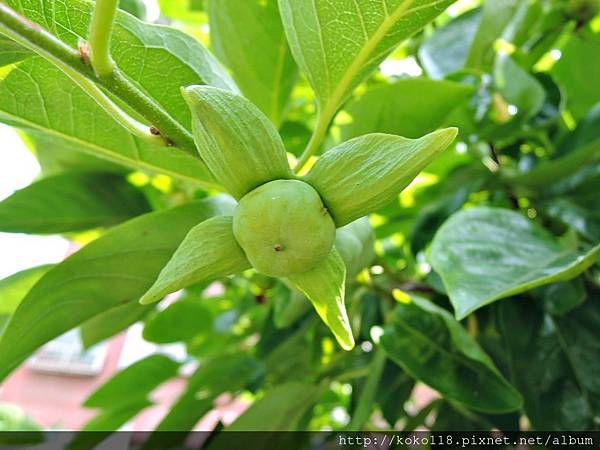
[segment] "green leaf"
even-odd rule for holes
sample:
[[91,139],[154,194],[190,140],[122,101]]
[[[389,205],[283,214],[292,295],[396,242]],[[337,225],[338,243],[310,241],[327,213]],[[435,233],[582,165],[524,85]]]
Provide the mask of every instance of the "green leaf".
[[327,118],[331,118],[345,99],[349,96],[355,87],[362,81],[404,40],[421,29],[446,9],[455,0],[387,0],[383,1],[359,0],[351,2],[335,3],[325,0],[278,0],[285,29],[292,52],[298,64],[306,75],[315,93],[321,115]]
[[274,324],[277,329],[287,329],[304,315],[310,308],[310,302],[301,294],[295,290],[289,289],[285,286],[281,285],[274,290],[272,298],[273,304],[273,320]]
[[113,225],[149,211],[150,207],[142,193],[131,185],[121,176],[106,173],[80,172],[74,172],[45,178],[15,193],[0,203],[0,231],[37,234],[50,234],[84,230],[93,228]]
[[[295,431],[300,419],[317,401],[323,390],[321,386],[313,384],[287,383],[273,388],[267,392],[265,396],[258,400],[231,425],[227,427],[227,431]],[[220,448],[218,437],[209,449]],[[271,418],[266,422],[265,417]]]
[[68,146],[132,168],[160,173],[213,187],[215,183],[206,166],[198,159],[182,151],[144,143],[130,134],[123,128],[86,93],[67,76],[54,66],[40,57],[34,56],[16,65],[8,66],[0,71],[0,121],[40,133],[60,146]]
[[433,241],[429,256],[432,265],[443,281],[458,319],[462,319],[472,312],[494,301],[515,295],[538,286],[571,279],[583,272],[600,258],[600,244],[586,252],[563,246],[549,233],[534,222],[515,212],[499,208],[475,207],[456,213],[440,228]]
[[524,397],[527,416],[535,430],[582,431],[597,428],[597,418],[600,413],[600,385],[597,380],[600,367],[600,348],[597,337],[597,331],[600,326],[600,316],[596,302],[590,301],[563,318],[554,318],[536,309],[532,304],[521,299],[515,299],[501,304],[499,317],[500,329],[514,382]]
[[437,79],[441,79],[450,74],[463,68],[466,62],[467,57],[470,45],[473,40],[481,19],[481,10],[478,8],[465,13],[437,28],[433,32],[423,43],[419,48],[418,56],[421,64],[430,78]]
[[209,13],[211,42],[217,55],[231,70],[234,78],[244,95],[257,106],[277,127],[281,124],[283,115],[296,80],[298,70],[290,52],[281,22],[277,0],[246,0],[242,2],[235,0],[209,0]]
[[229,216],[219,216],[207,220],[192,228],[167,264],[160,273],[156,281],[148,291],[140,298],[140,303],[147,304],[161,300],[164,296],[193,284],[235,274],[251,267],[243,251],[235,239],[232,226],[233,218]]
[[142,20],[146,20],[147,12],[147,8],[143,0],[119,0],[119,8],[131,14],[137,18]]
[[562,55],[550,71],[557,82],[566,92],[567,106],[570,111],[577,120],[585,116],[593,105],[600,101],[600,88],[597,83],[591,80],[598,80],[600,76],[600,62],[597,56],[600,52],[600,37],[597,32],[594,36],[590,33],[585,36],[572,33],[565,44],[561,49]]
[[321,195],[325,204],[332,215],[338,227],[342,226],[389,204],[437,156],[451,144],[457,134],[457,129],[449,128],[434,132],[416,140],[408,139],[398,136],[379,134],[366,135],[343,143],[326,152],[318,161],[306,177],[306,181],[312,185]]
[[[146,408],[153,405],[153,402],[144,398],[140,398],[130,402],[119,404],[104,410],[85,424],[81,429],[84,433],[79,433],[76,437],[74,441],[69,447],[69,449],[80,448],[93,448],[96,446],[91,444],[97,444],[103,440],[112,432],[119,429],[120,427],[133,418],[141,411]],[[108,432],[107,434],[101,433],[86,433],[84,432],[102,432],[100,431]]]
[[483,2],[482,16],[467,57],[466,66],[472,68],[489,71],[493,64],[496,53],[495,46],[496,41],[501,37],[505,29],[514,18],[521,1],[517,0],[492,1]]
[[[128,14],[119,11],[116,16],[111,43],[111,56],[124,74],[141,86],[143,90],[155,100],[180,124],[189,129],[191,124],[191,116],[179,91],[181,87],[193,84],[207,84],[226,89],[237,90],[236,86],[223,68],[207,50],[194,38],[173,28],[145,23]],[[78,40],[87,38],[94,3],[86,0],[67,0],[57,3],[53,0],[40,0],[34,8],[30,7],[29,0],[5,0],[8,5],[31,20],[41,25],[71,47],[78,48]]]
[[346,267],[339,253],[334,247],[330,255],[326,260],[307,272],[296,274],[288,278],[292,285],[306,295],[323,321],[330,329],[344,350],[351,350],[355,344],[345,306],[345,291]]
[[188,341],[198,334],[202,334],[212,330],[212,323],[213,321],[211,311],[196,298],[185,298],[171,304],[165,309],[152,316],[146,323],[143,333],[144,340],[161,344],[174,343],[180,341]]
[[404,405],[408,400],[414,388],[415,383],[413,379],[396,364],[389,359],[387,359],[376,396],[376,401],[379,405],[383,416],[392,428],[400,418],[406,415]]
[[[17,74],[12,66],[9,73],[0,70],[0,121],[18,122],[20,127],[35,128],[78,144],[92,153],[135,168],[160,172],[209,184],[214,184],[204,165],[186,152],[145,144],[134,138],[110,117],[70,79],[49,62],[34,57],[18,64]],[[141,87],[161,108],[184,128],[191,129],[191,116],[180,93],[181,86],[205,83],[236,91],[235,85],[226,72],[205,48],[192,37],[171,28],[147,24],[126,13],[117,12],[111,48],[111,55],[122,72]],[[34,9],[24,0],[6,0],[8,5],[32,21],[44,27],[72,48],[77,49],[80,40],[85,40],[88,33],[93,3],[86,0],[68,0],[58,4],[52,0],[41,0]]]
[[545,90],[539,81],[523,69],[509,56],[505,54],[500,54],[496,59],[494,70],[495,82],[505,100],[510,104],[518,108],[518,117],[524,120],[531,118],[540,111],[544,104],[546,96]]
[[356,403],[356,407],[352,413],[352,418],[346,429],[350,431],[361,431],[366,423],[370,418],[373,411],[378,387],[382,381],[382,377],[386,362],[386,355],[382,348],[377,348],[372,359],[369,363],[369,373],[363,385]]
[[149,288],[187,233],[195,224],[215,215],[231,213],[232,203],[224,197],[215,197],[168,210],[142,216],[114,228],[53,268],[41,278],[20,304],[0,338],[0,380],[5,377],[37,348],[67,331],[106,311],[137,299]]
[[427,384],[441,393],[445,398],[455,401],[478,411],[494,413],[508,412],[519,409],[522,403],[520,395],[502,376],[489,357],[478,344],[447,311],[426,300],[413,296],[409,303],[399,303],[381,339],[381,344],[389,357],[416,379]]
[[398,80],[393,84],[374,87],[366,92],[358,99],[351,102],[345,110],[351,117],[351,123],[341,126],[342,141],[369,133],[380,133],[393,134],[410,138],[418,138],[433,131],[439,127],[447,124],[447,120],[451,113],[468,99],[475,91],[475,87],[457,82],[431,80],[424,78]]
[[[224,392],[229,392],[233,394],[242,389],[256,376],[259,367],[256,361],[247,355],[241,354],[223,355],[204,362],[190,378],[185,391],[178,399],[142,448],[143,450],[173,448],[184,442],[186,435],[180,432],[191,431],[199,420],[212,409],[215,399]],[[180,433],[167,433],[176,431]]]
[[580,277],[569,281],[549,284],[534,291],[534,295],[538,296],[541,300],[542,309],[550,314],[561,316],[582,305],[586,299],[587,295],[582,277]]
[[82,324],[80,328],[80,335],[82,343],[86,349],[91,347],[101,342],[126,329],[130,326],[144,318],[154,308],[141,305],[137,302],[128,302],[124,304],[108,310],[96,316]]
[[227,91],[205,86],[192,86],[182,91],[193,114],[193,128],[195,141],[201,156],[217,180],[230,194],[239,199],[258,186],[276,179],[287,179],[292,177],[283,143],[274,126],[257,107],[244,98]]
[[0,315],[8,315],[12,314],[26,295],[42,276],[52,268],[52,265],[44,265],[21,271],[1,280],[0,281]]
[[46,177],[61,174],[65,172],[78,171],[99,172],[126,175],[129,171],[126,167],[92,155],[79,147],[69,143],[38,132],[26,132],[21,130],[19,134],[25,143],[35,155],[40,166],[42,175]]
[[1,35],[0,36],[0,68],[10,64],[16,63],[33,55],[30,51],[9,39]]
[[134,363],[116,374],[89,396],[82,405],[86,407],[109,409],[118,405],[130,403],[133,399],[146,398],[154,389],[167,380],[176,376],[180,366],[179,363],[164,355],[154,354]]
[[592,199],[586,203],[584,198],[584,202],[577,202],[576,199],[562,198],[557,198],[547,202],[544,209],[547,214],[552,217],[560,220],[564,225],[572,227],[580,234],[593,242],[600,242],[600,199],[596,200]]

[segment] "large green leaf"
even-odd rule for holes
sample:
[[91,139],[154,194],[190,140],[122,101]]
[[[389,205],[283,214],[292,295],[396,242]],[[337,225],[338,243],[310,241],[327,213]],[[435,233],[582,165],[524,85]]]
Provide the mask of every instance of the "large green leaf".
[[129,302],[110,309],[96,316],[82,324],[80,328],[80,338],[85,348],[89,348],[96,344],[101,342],[126,329],[133,324],[143,319],[153,308],[150,306],[141,305],[137,302]]
[[4,378],[31,353],[43,344],[99,314],[131,301],[135,301],[149,288],[187,233],[194,225],[213,216],[231,212],[231,202],[221,197],[216,197],[164,211],[141,216],[114,228],[56,266],[42,277],[17,308],[0,339],[0,378]]
[[500,305],[500,328],[510,365],[513,380],[525,398],[525,410],[533,428],[538,430],[575,431],[598,429],[597,419],[600,413],[600,385],[598,375],[600,368],[600,347],[598,337],[600,319],[597,298],[590,300],[582,307],[561,318],[555,318],[536,309],[531,303],[518,299],[505,302]]
[[424,299],[414,297],[407,303],[399,303],[381,339],[381,344],[389,356],[412,376],[439,391],[445,398],[450,399],[476,410],[484,412],[499,413],[517,410],[521,407],[522,400],[519,394],[502,376],[489,357],[459,323],[445,310]]
[[39,279],[47,272],[51,269],[52,265],[44,265],[21,271],[4,279],[0,280],[0,316],[12,314],[19,304]]
[[339,253],[334,247],[327,259],[309,271],[293,275],[288,278],[292,285],[306,295],[323,321],[330,329],[342,347],[346,350],[351,350],[355,344],[345,306],[345,293],[346,267]]
[[279,0],[284,26],[295,59],[306,75],[315,93],[321,113],[324,117],[331,117],[356,86],[366,77],[404,40],[419,30],[445,10],[455,0],[346,0],[339,2],[333,2],[326,0]]
[[86,407],[108,409],[118,405],[130,403],[135,399],[146,398],[154,389],[167,380],[177,375],[180,364],[167,356],[160,354],[156,354],[147,357],[127,367],[112,377],[89,396],[82,405]]
[[[140,85],[146,93],[153,97],[173,118],[186,128],[191,129],[191,117],[179,92],[181,87],[193,84],[208,84],[226,89],[236,90],[235,84],[215,59],[198,41],[182,32],[172,28],[145,23],[126,13],[117,12],[111,45],[111,55],[121,70],[131,79]],[[94,3],[87,0],[65,0],[58,3],[53,0],[42,0],[35,2],[28,0],[5,0],[7,4],[26,17],[45,28],[71,47],[78,48],[79,39],[86,40]]]
[[193,130],[195,143],[201,156],[217,180],[231,194],[238,200],[253,189],[269,181],[292,177],[282,139],[273,125],[257,107],[243,97],[224,90],[205,86],[192,86],[182,91],[193,114]]
[[277,126],[280,124],[297,76],[297,67],[290,52],[281,22],[277,0],[210,0],[209,11],[211,42],[216,53],[231,70],[234,78],[244,95],[260,108]]
[[457,318],[461,319],[477,309],[502,298],[509,297],[541,285],[571,279],[587,269],[600,257],[600,244],[587,252],[565,246],[539,225],[516,212],[499,208],[475,207],[455,214],[440,228],[433,241],[429,256],[433,268],[441,276],[455,311]]
[[59,146],[67,145],[100,157],[134,168],[162,173],[184,179],[210,185],[215,184],[205,165],[197,158],[176,149],[157,146],[140,141],[123,128],[110,116],[85,92],[58,69],[48,62],[36,56],[15,65],[7,66],[0,70],[0,121],[41,133],[46,136],[45,143],[55,142]]
[[370,133],[382,133],[393,134],[411,138],[418,138],[433,131],[442,125],[448,125],[446,121],[451,112],[465,102],[467,98],[476,91],[473,86],[450,81],[439,81],[422,78],[400,80],[391,85],[378,86],[367,91],[357,100],[350,103],[345,110],[351,117],[351,122],[341,127],[343,141],[348,139]]
[[[135,167],[211,183],[211,178],[202,163],[181,151],[147,145],[134,138],[118,125],[77,86],[50,63],[35,57],[22,62],[17,70],[10,66],[1,72],[0,103],[0,120],[16,122],[22,127],[32,127],[77,143],[92,153]],[[182,86],[205,83],[231,90],[237,89],[224,70],[205,48],[194,39],[175,29],[147,24],[126,13],[118,12],[116,19],[111,51],[114,59],[121,70],[164,108],[166,112],[184,128],[191,129],[191,116],[179,91]],[[58,3],[52,0],[43,0],[34,5],[28,0],[6,0],[8,5],[34,22],[42,26],[76,50],[79,41],[87,38],[93,2],[85,0],[69,0]]]
[[150,207],[142,193],[131,185],[121,176],[106,173],[74,172],[45,178],[15,193],[0,203],[0,231],[39,234],[48,234],[68,232],[113,225],[149,211]]
[[235,239],[232,226],[233,218],[229,216],[218,216],[207,220],[192,228],[167,264],[160,273],[156,281],[140,300],[141,304],[149,304],[161,300],[164,296],[194,284],[235,274],[251,268],[244,252]]
[[457,135],[457,128],[449,128],[436,131],[417,139],[409,139],[394,135],[378,134],[370,134],[347,141],[326,152],[317,162],[306,177],[306,181],[318,190],[338,227],[342,226],[387,205],[394,200],[435,157],[449,146]]

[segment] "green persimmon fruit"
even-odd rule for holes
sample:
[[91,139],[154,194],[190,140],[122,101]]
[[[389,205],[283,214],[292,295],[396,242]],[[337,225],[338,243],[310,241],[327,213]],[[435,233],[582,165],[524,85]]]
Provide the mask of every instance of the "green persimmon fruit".
[[331,251],[335,238],[336,228],[333,220],[316,190],[308,184],[297,180],[276,180],[265,184],[253,190],[241,198],[235,212],[233,222],[233,233],[253,267],[260,272],[270,276],[283,277],[307,271],[313,268],[327,257]]

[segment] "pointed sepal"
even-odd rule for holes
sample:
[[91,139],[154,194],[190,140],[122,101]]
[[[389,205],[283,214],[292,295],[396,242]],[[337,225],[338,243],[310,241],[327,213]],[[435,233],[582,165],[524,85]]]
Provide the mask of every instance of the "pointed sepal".
[[319,192],[333,217],[337,226],[341,227],[390,203],[440,153],[450,145],[457,135],[457,128],[449,128],[436,131],[418,139],[409,139],[398,136],[383,134],[370,134],[347,141],[326,152],[316,163],[305,179],[310,184]]
[[149,304],[160,300],[166,295],[177,291],[193,284],[234,274],[250,268],[250,264],[247,260],[243,251],[239,246],[233,235],[232,226],[232,217],[224,216],[218,216],[205,221],[191,229],[168,263],[162,270],[153,286],[146,292],[140,300],[141,304]]
[[351,350],[355,344],[345,306],[345,291],[346,269],[344,262],[338,251],[334,247],[328,257],[321,263],[309,271],[287,277],[291,284],[297,289],[306,295],[323,321],[330,329],[344,350]]
[[192,112],[192,127],[195,141],[200,155],[216,179],[230,194],[239,199],[258,186],[277,179],[288,179],[293,177],[282,140],[274,126],[260,110],[244,97],[225,90],[208,86],[191,86],[186,88],[182,92]]

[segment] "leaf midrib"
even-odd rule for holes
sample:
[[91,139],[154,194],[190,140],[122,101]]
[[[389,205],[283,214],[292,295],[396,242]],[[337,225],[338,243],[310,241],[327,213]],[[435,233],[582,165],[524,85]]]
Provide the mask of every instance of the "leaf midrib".
[[[392,13],[387,15],[370,39],[366,42],[348,67],[342,78],[331,95],[329,97],[323,109],[323,116],[330,119],[336,111],[348,87],[352,82],[379,43],[383,40],[390,29],[408,12],[410,7],[416,0],[404,0]],[[329,77],[329,71],[326,71],[327,76]]]

